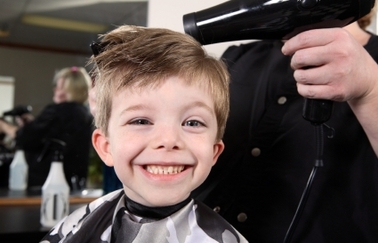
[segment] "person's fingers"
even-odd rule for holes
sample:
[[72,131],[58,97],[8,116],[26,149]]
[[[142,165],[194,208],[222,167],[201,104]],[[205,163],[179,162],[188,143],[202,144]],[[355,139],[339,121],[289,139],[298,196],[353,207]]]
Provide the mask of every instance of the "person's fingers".
[[331,28],[327,29],[315,29],[306,31],[298,34],[285,42],[282,48],[282,53],[285,55],[292,55],[299,50],[308,48],[316,46],[324,46],[330,43],[334,40],[334,34],[336,33],[335,31],[341,29],[339,28]]
[[330,56],[328,55],[329,51],[326,45],[321,47],[313,47],[308,49],[298,50],[292,57],[291,62],[291,66],[294,70],[301,69],[306,69],[308,68],[321,66],[329,63],[330,61]]

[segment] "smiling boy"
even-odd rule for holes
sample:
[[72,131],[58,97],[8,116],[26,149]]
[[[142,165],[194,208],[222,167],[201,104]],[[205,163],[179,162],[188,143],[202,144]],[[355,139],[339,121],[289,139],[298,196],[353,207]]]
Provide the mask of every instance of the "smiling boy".
[[229,109],[229,96],[228,92],[229,78],[224,64],[206,54],[199,43],[187,35],[169,30],[129,26],[122,26],[102,36],[91,62],[96,65],[93,71],[96,88],[96,105],[95,124],[97,129],[93,132],[92,141],[97,152],[106,165],[114,167],[117,175],[123,184],[123,189],[105,195],[85,207],[74,212],[52,229],[42,242],[181,242],[247,242],[244,238],[220,216],[202,204],[190,198],[190,193],[204,181],[224,148],[222,138]]

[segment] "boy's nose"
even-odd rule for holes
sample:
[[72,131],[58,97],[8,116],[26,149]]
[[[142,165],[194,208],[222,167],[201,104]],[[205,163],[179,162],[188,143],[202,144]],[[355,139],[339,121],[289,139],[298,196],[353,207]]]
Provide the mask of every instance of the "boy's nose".
[[156,132],[153,144],[154,148],[157,149],[175,150],[180,149],[182,148],[184,144],[180,132],[181,130],[172,126],[163,126],[161,127],[156,129]]

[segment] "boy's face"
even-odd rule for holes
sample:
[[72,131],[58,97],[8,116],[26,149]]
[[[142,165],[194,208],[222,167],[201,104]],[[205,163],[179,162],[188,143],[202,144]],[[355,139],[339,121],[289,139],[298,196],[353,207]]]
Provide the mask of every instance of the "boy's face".
[[147,206],[169,206],[180,202],[187,198],[192,190],[199,186],[207,177],[211,168],[224,148],[223,141],[215,141],[217,130],[217,123],[214,111],[214,101],[205,88],[200,88],[196,86],[188,86],[178,76],[167,79],[159,88],[145,88],[141,91],[125,89],[117,93],[112,99],[112,113],[110,118],[107,138],[99,129],[93,133],[93,144],[103,161],[109,166],[114,166],[117,174],[123,185],[127,196],[133,200]]

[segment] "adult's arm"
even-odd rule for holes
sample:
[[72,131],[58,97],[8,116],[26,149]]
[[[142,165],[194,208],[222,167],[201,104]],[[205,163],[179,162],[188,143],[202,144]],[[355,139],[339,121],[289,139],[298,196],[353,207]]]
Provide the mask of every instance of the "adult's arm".
[[292,55],[291,65],[294,70],[294,77],[297,82],[297,88],[299,93],[306,98],[325,99],[337,101],[347,101],[366,133],[373,148],[377,156],[378,156],[378,81],[378,65],[357,39],[346,30],[339,28],[331,28],[329,29],[321,29],[306,31],[296,36],[285,42],[282,51],[285,55]]
[[42,111],[34,120],[26,124],[22,127],[17,130],[16,135],[16,143],[21,146],[25,149],[30,150],[34,149],[38,149],[44,146],[45,139],[52,133],[53,129],[60,129],[55,125],[58,115],[59,111],[56,105],[47,105]]
[[16,134],[18,127],[5,121],[0,119],[0,132],[4,133],[10,137],[10,138],[14,139],[16,136]]

